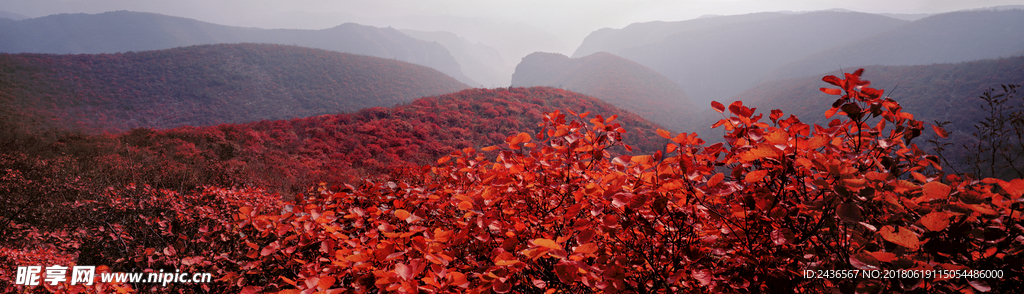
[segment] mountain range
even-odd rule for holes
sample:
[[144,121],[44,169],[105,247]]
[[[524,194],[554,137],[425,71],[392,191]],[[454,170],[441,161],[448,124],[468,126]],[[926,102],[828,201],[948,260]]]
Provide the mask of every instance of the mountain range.
[[164,129],[181,126],[205,126],[226,123],[238,123],[270,119],[283,119],[355,111],[366,108],[407,103],[419,97],[455,92],[469,87],[435,69],[394,60],[301,47],[265,44],[220,44],[193,46],[162,50],[107,54],[56,55],[52,54],[0,54],[0,114],[30,128],[60,127],[90,131],[122,131],[139,127]]
[[761,80],[783,79],[804,76],[814,73],[834,70],[838,67],[877,65],[924,65],[936,63],[948,63],[1014,56],[1019,55],[1024,48],[1024,32],[1019,28],[1024,28],[1024,10],[996,10],[994,11],[972,11],[938,14],[903,25],[897,28],[810,55],[782,66],[765,75]]
[[677,22],[655,22],[634,24],[621,29],[601,29],[589,35],[572,56],[577,57],[600,51],[606,51],[637,62],[657,71],[680,85],[697,104],[705,104],[712,100],[725,100],[762,82],[783,78],[801,77],[842,68],[872,65],[904,65],[958,62],[1018,55],[1024,52],[1024,32],[1016,28],[1024,27],[1024,9],[994,9],[937,14],[911,21],[873,14],[837,11],[824,11],[801,13],[761,13],[703,18]]
[[141,12],[116,11],[97,14],[62,14],[0,23],[0,52],[15,53],[91,54],[154,50],[196,45],[226,43],[266,43],[292,45],[399,60],[434,68],[467,84],[474,85],[478,84],[463,74],[459,64],[444,46],[410,37],[392,28],[380,28],[348,23],[321,30],[269,29],[234,27],[203,22],[191,19]]

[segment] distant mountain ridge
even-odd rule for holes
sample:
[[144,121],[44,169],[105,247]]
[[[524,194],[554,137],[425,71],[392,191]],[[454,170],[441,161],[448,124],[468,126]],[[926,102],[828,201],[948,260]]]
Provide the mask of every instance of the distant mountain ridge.
[[623,49],[660,42],[671,35],[683,32],[702,30],[718,26],[757,21],[768,20],[786,16],[787,14],[775,12],[763,12],[743,15],[721,16],[717,15],[701,17],[693,20],[669,22],[661,21],[634,23],[620,29],[603,28],[589,34],[570,57],[577,58],[599,52],[608,52],[614,54],[620,54]]
[[5,11],[0,11],[0,18],[4,18],[12,20],[20,20],[28,18],[28,17],[23,15],[11,12]]
[[265,44],[220,44],[185,47],[165,50],[93,55],[0,54],[0,113],[29,128],[50,127],[91,131],[120,131],[135,128],[169,128],[188,125],[200,126],[274,119],[284,119],[353,111],[365,108],[406,103],[420,97],[448,93],[469,87],[435,69],[394,60],[301,47]]
[[[639,35],[645,35],[641,27],[623,29],[612,43],[636,45],[610,52],[653,69],[680,85],[698,105],[706,105],[709,101],[726,99],[756,84],[756,80],[772,70],[793,60],[857,39],[897,27],[908,22],[887,17],[865,13],[820,11],[816,12],[789,14],[775,12],[699,19],[681,22],[657,24],[646,24],[654,33],[646,35],[654,39],[637,42],[628,41],[627,31],[640,30]],[[856,30],[839,30],[856,26]]]
[[694,106],[683,89],[657,72],[637,63],[606,52],[595,53],[582,58],[570,58],[562,54],[537,52],[526,56],[517,67],[512,79],[512,85],[517,87],[540,86],[557,87],[593,96],[619,107],[635,113],[675,131],[689,130]]
[[841,66],[845,67],[875,65],[914,65],[959,62],[1019,55],[1024,46],[1024,10],[1016,9],[989,9],[952,12],[933,15],[884,32],[825,50],[781,66],[763,77],[761,81],[799,77],[821,72],[833,70]]
[[593,32],[578,48],[574,56],[604,50],[652,68],[680,85],[698,105],[704,105],[711,100],[724,100],[765,81],[801,77],[838,69],[874,65],[904,65],[959,62],[1021,55],[1024,48],[1024,11],[1013,7],[994,8],[936,14],[921,18],[917,15],[881,15],[853,12],[822,11],[790,14],[773,12],[703,18],[678,22],[657,22],[633,24],[622,29],[604,29]]
[[61,14],[12,22],[0,23],[0,52],[17,53],[90,54],[156,50],[195,45],[227,43],[267,43],[299,46],[392,59],[427,66],[438,70],[468,84],[476,83],[463,74],[458,63],[443,46],[410,37],[392,28],[379,28],[349,23],[321,30],[265,29],[224,26],[191,19],[151,13],[116,11],[97,14]]

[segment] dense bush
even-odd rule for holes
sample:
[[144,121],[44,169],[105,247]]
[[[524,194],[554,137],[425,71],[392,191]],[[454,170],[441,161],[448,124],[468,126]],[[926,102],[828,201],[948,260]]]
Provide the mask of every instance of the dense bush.
[[[626,130],[613,117],[557,111],[544,114],[541,131],[508,135],[500,145],[456,150],[420,171],[413,170],[392,181],[363,181],[360,185],[315,186],[309,191],[316,200],[300,206],[274,201],[274,196],[258,190],[229,190],[214,188],[189,195],[134,186],[110,190],[105,201],[86,202],[82,207],[108,212],[102,222],[111,224],[108,234],[97,234],[98,226],[82,225],[77,236],[98,248],[78,256],[122,271],[168,269],[214,273],[219,279],[214,284],[179,284],[168,288],[134,285],[138,290],[311,293],[317,291],[342,292],[684,292],[699,291],[728,292],[933,292],[1010,291],[1022,283],[1022,199],[1024,180],[973,179],[944,174],[936,156],[927,154],[912,143],[926,126],[860,78],[861,70],[841,78],[829,76],[823,80],[840,88],[821,88],[827,94],[843,95],[825,115],[833,119],[827,126],[808,125],[775,109],[766,120],[741,102],[711,105],[726,116],[715,126],[727,129],[726,142],[707,146],[695,134],[656,132],[672,142],[649,155],[621,155],[615,148],[631,149],[622,140]],[[921,274],[944,270],[1002,270],[1002,279],[938,275],[887,279],[863,277],[805,278],[806,273],[820,274],[827,270],[901,270]]]

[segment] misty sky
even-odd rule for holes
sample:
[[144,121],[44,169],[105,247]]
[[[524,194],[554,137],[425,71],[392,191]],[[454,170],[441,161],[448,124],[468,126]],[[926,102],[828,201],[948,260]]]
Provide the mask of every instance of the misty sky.
[[[98,13],[117,10],[149,12],[191,18],[213,23],[246,27],[320,29],[350,22],[383,27],[390,26],[401,29],[440,30],[452,31],[472,42],[480,42],[493,47],[514,46],[510,43],[502,44],[501,38],[508,38],[518,31],[533,37],[521,37],[517,48],[500,48],[512,64],[520,57],[532,51],[556,52],[570,55],[589,32],[605,27],[620,28],[633,22],[686,20],[706,15],[729,15],[768,11],[806,11],[839,8],[870,13],[936,13],[975,8],[1005,5],[1024,5],[1024,0],[852,0],[840,1],[784,0],[685,0],[679,1],[657,0],[360,0],[45,0],[0,0],[0,10],[32,17],[61,13]],[[504,29],[505,33],[488,33]]]

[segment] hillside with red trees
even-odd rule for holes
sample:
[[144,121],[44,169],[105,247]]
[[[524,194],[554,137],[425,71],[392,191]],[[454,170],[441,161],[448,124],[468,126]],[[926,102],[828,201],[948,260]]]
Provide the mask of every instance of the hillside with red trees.
[[206,126],[264,120],[285,119],[354,111],[366,108],[407,103],[416,98],[454,92],[469,87],[452,78],[427,67],[386,59],[291,46],[260,44],[222,44],[185,47],[165,50],[92,55],[0,54],[0,114],[20,126],[33,130],[56,128],[90,132],[126,131],[132,128],[151,128],[164,129],[182,126]]
[[512,79],[512,86],[542,86],[557,87],[594,96],[626,110],[630,111],[673,130],[679,131],[692,129],[692,114],[697,112],[686,93],[677,84],[653,70],[635,62],[604,52],[600,52],[578,58],[570,58],[564,55],[553,53],[536,52],[525,57],[517,66]]
[[[464,109],[460,99],[497,97],[482,105],[464,128],[494,128],[501,138],[454,150],[418,170],[387,179],[372,178],[354,184],[310,184],[311,202],[294,204],[262,189],[207,187],[200,191],[163,190],[139,181],[89,192],[89,178],[75,174],[85,168],[63,149],[72,146],[67,139],[34,149],[59,155],[45,160],[23,152],[4,152],[2,183],[5,208],[1,244],[0,288],[7,291],[98,292],[383,293],[662,293],[691,292],[740,293],[825,293],[938,293],[1013,292],[1024,282],[1024,179],[970,178],[944,171],[937,157],[913,143],[927,131],[942,135],[943,129],[929,127],[863,78],[863,70],[827,77],[814,88],[839,99],[826,113],[834,119],[827,125],[810,125],[777,109],[766,116],[742,102],[710,104],[723,117],[714,126],[725,130],[724,143],[707,144],[695,134],[646,129],[607,114],[549,111],[545,108],[595,100],[549,88],[473,90],[426,99],[385,111],[370,108],[349,119],[367,121],[383,120],[419,109]],[[99,283],[90,286],[48,282],[33,289],[6,284],[16,264],[99,265],[97,272],[155,272],[214,273],[213,283]],[[540,116],[541,122],[523,131],[502,129],[503,110],[516,117]],[[657,150],[626,154],[628,145],[652,131],[661,138]],[[296,143],[321,131],[280,128],[282,138],[261,144]],[[343,120],[343,115],[267,123],[310,127],[320,121]],[[191,157],[185,147],[177,153],[160,155]],[[42,197],[26,194],[26,188],[40,189]],[[169,140],[187,137],[167,132]],[[200,151],[198,144],[180,144]]]
[[[653,151],[663,142],[651,131],[656,125],[595,98],[559,89],[536,87],[532,88],[472,89],[444,95],[420,98],[410,103],[389,108],[379,107],[364,109],[353,113],[324,115],[287,120],[264,121],[203,127],[183,127],[165,130],[139,129],[116,135],[42,135],[7,133],[3,144],[14,162],[60,160],[66,163],[68,172],[98,186],[143,183],[159,188],[187,191],[203,185],[230,187],[261,187],[290,196],[320,182],[335,184],[355,183],[363,178],[375,176],[398,177],[408,169],[431,163],[442,156],[464,148],[478,148],[503,142],[507,137],[523,131],[537,133],[544,113],[560,109],[574,109],[599,115],[619,114],[618,120],[631,131],[626,137],[640,150]],[[18,170],[20,165],[8,162],[6,166]],[[47,191],[36,191],[41,198]]]

